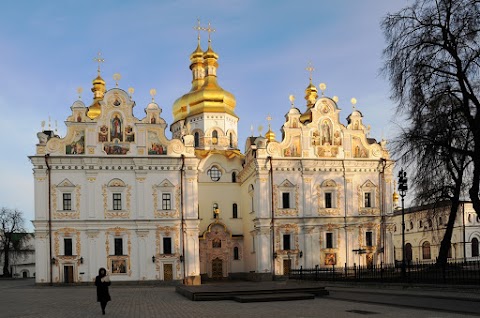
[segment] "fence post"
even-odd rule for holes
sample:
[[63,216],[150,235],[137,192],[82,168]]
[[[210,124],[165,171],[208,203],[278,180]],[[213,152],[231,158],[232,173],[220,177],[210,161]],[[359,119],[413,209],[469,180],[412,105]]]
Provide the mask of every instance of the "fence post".
[[318,265],[319,264],[315,265],[315,279],[317,282],[318,278]]
[[333,281],[335,281],[335,266],[336,265],[332,264],[332,269]]
[[301,266],[300,269],[300,280],[303,280],[303,266]]
[[380,275],[381,283],[383,283],[383,260],[380,264]]
[[356,263],[352,264],[354,265],[354,278],[356,282],[357,279],[357,272]]

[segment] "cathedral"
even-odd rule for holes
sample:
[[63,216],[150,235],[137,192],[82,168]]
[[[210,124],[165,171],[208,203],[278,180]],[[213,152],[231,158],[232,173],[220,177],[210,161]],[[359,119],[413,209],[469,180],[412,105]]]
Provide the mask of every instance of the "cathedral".
[[354,107],[345,124],[341,123],[338,99],[325,96],[323,83],[318,91],[311,79],[305,90],[305,104],[297,108],[291,95],[291,105],[284,107],[285,120],[279,137],[270,128],[265,134],[238,141],[236,102],[234,95],[220,86],[221,79],[217,77],[219,58],[209,38],[207,50],[203,51],[199,36],[197,47],[190,55],[191,89],[177,99],[171,107],[173,122],[168,124],[162,117],[162,110],[155,101],[155,91],[151,90],[152,100],[146,107],[143,119],[133,116],[133,89],[124,90],[116,85],[109,89],[101,75],[100,55],[98,73],[92,84],[93,101],[86,105],[80,98],[71,105],[71,115],[65,120],[66,134],[62,138],[48,128],[37,133],[36,154],[29,157],[33,166],[35,197],[35,230],[36,284],[93,282],[100,267],[105,267],[114,281],[180,281],[186,284],[200,284],[203,280],[235,278],[254,280],[270,280],[277,275],[285,275],[290,269],[358,265],[369,266],[393,262],[393,224],[387,222],[394,209],[393,163],[383,140],[379,142],[369,137],[369,127],[364,124],[362,113]]

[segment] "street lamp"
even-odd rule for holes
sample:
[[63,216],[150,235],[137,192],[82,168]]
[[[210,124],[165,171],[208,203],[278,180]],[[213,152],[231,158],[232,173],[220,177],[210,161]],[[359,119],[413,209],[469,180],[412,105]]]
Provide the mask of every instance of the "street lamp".
[[398,190],[400,195],[402,199],[402,277],[405,278],[406,276],[406,264],[405,241],[405,231],[404,202],[404,198],[408,189],[408,181],[406,172],[402,169],[399,171],[398,176]]

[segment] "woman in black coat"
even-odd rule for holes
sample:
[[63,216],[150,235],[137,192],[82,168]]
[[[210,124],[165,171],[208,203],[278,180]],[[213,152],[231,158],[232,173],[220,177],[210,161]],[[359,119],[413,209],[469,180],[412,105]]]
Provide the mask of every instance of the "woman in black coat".
[[108,301],[112,300],[111,299],[108,289],[108,286],[110,286],[110,281],[109,277],[106,272],[105,268],[100,268],[99,270],[99,274],[97,277],[96,275],[95,284],[97,287],[97,302],[100,302],[102,310],[102,314],[105,315],[105,309]]

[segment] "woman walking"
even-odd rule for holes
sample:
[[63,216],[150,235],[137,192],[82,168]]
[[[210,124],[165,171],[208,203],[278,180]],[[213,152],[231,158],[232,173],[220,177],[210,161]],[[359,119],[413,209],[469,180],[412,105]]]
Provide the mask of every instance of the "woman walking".
[[100,302],[102,311],[102,314],[105,315],[105,310],[107,303],[107,302],[111,300],[109,293],[108,287],[111,283],[106,271],[105,268],[100,268],[99,270],[99,274],[100,275],[96,276],[95,284],[97,287],[97,302]]

